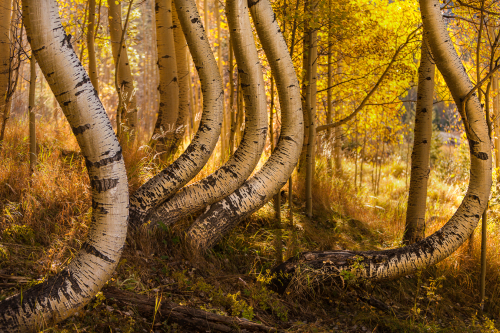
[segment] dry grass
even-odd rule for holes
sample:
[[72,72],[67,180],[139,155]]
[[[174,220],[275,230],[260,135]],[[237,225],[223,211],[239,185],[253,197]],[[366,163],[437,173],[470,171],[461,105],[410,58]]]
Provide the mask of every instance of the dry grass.
[[[294,175],[294,224],[288,220],[290,202],[283,202],[281,237],[275,222],[273,205],[269,203],[240,225],[218,245],[206,254],[197,253],[184,245],[182,232],[190,222],[190,218],[171,228],[140,232],[128,238],[124,254],[110,284],[135,292],[153,295],[160,291],[176,302],[230,315],[244,316],[296,332],[359,332],[362,327],[379,332],[424,332],[493,331],[487,327],[493,322],[477,320],[479,267],[479,232],[475,233],[472,254],[465,245],[442,262],[416,275],[389,282],[373,284],[353,280],[326,287],[309,288],[280,297],[266,289],[267,273],[277,262],[276,243],[283,243],[283,260],[305,250],[349,249],[353,250],[384,249],[400,246],[404,226],[408,184],[405,163],[398,157],[390,157],[383,166],[379,192],[376,196],[371,182],[372,165],[364,164],[365,175],[362,186],[354,186],[354,162],[348,159],[343,161],[343,177],[329,177],[325,161],[322,157],[317,160],[313,220],[304,217],[303,185],[298,176]],[[32,284],[49,275],[57,273],[81,246],[90,222],[91,207],[88,177],[76,143],[67,124],[40,124],[38,133],[39,161],[36,173],[30,177],[28,163],[27,123],[20,121],[8,127],[5,147],[0,153],[0,273],[27,277]],[[431,234],[445,223],[459,204],[466,188],[467,177],[463,175],[464,155],[462,149],[445,151],[446,161],[434,167],[428,189],[427,234]],[[97,298],[82,313],[45,332],[104,331],[138,332],[151,329],[151,319],[111,309]],[[497,319],[499,309],[500,277],[496,268],[499,264],[500,238],[496,230],[500,212],[498,208],[499,197],[496,189],[492,196],[488,227],[487,316]],[[131,193],[165,166],[149,147],[124,149]],[[221,163],[219,150],[193,182],[213,172]],[[17,292],[23,285],[14,283],[8,287],[0,287],[0,300]],[[161,332],[184,331],[165,321],[153,329]],[[373,296],[392,310],[385,312],[365,301]]]

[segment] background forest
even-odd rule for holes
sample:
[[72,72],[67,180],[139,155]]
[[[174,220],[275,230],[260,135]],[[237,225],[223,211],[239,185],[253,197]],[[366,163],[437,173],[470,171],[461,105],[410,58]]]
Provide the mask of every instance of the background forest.
[[[273,268],[304,252],[340,250],[365,251],[395,249],[436,233],[452,216],[466,197],[471,159],[463,121],[441,71],[425,79],[431,81],[431,135],[428,155],[429,165],[423,228],[412,240],[405,239],[415,137],[421,49],[426,42],[418,0],[274,0],[271,4],[297,75],[304,118],[304,143],[298,162],[287,183],[278,183],[266,204],[212,240],[196,239],[196,225],[229,193],[199,207],[182,209],[182,198],[152,212],[131,211],[127,240],[115,271],[102,290],[71,317],[58,323],[43,322],[36,329],[43,332],[224,332],[267,331],[314,332],[497,332],[500,307],[499,243],[500,198],[497,186],[500,113],[498,78],[500,30],[500,3],[488,0],[439,1],[450,38],[484,108],[494,148],[493,182],[487,211],[468,240],[443,261],[396,279],[379,281],[361,278],[356,272],[364,267],[357,255],[349,270],[340,270],[336,276],[303,274],[284,290],[273,287]],[[0,67],[0,116],[0,302],[25,291],[64,271],[85,243],[97,206],[92,195],[96,185],[85,169],[90,168],[76,137],[87,129],[70,126],[40,67],[35,63],[23,22],[23,4],[17,0],[0,0],[0,52],[7,55]],[[56,0],[68,42],[86,71],[120,141],[131,195],[181,157],[193,140],[200,139],[199,124],[207,124],[204,111],[213,101],[203,97],[211,88],[202,87],[197,65],[188,48],[174,3],[167,0],[116,0]],[[260,65],[240,66],[238,51],[229,28],[228,3],[202,0],[196,3],[222,83],[221,130],[206,160],[187,182],[195,185],[228,163],[238,147],[253,141],[263,148],[250,164],[246,178],[257,174],[274,153],[280,151],[280,133],[292,126],[278,95],[280,84],[253,20],[250,24]],[[251,100],[246,75],[250,66],[263,75],[264,105]],[[249,114],[251,108],[263,107],[266,115]],[[245,128],[259,128],[262,135],[246,134]]]

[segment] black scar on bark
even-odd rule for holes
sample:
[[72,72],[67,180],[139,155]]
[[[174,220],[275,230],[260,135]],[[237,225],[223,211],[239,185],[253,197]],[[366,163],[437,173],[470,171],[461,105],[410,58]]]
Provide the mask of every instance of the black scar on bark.
[[70,40],[71,40],[72,36],[71,34],[67,34],[69,35],[65,35],[61,43],[61,47],[64,47],[67,42],[67,48],[72,48]]
[[[28,290],[24,291],[22,295],[18,294],[1,302],[0,303],[0,327],[11,327],[16,325],[15,317],[10,317],[8,314],[24,312],[25,319],[34,316],[39,316],[37,308],[40,304],[46,304],[48,299],[56,300],[58,302],[62,301],[60,296],[61,292],[67,300],[75,299],[73,294],[82,294],[83,291],[78,280],[65,267],[61,272],[42,283],[34,286]],[[52,317],[44,318],[49,326],[55,318],[51,316]],[[50,310],[51,305],[50,302],[46,306],[49,308],[44,311]],[[69,290],[74,292],[70,294]]]
[[83,79],[79,82],[76,84],[75,89],[80,87],[84,85],[86,83],[90,82],[90,79],[86,74]]
[[86,242],[85,241],[82,245],[81,249],[85,252],[101,259],[110,263],[115,263],[115,260],[113,260],[106,256],[98,250],[93,246]]
[[119,179],[92,179],[91,182],[91,188],[99,193],[101,193],[116,187],[119,183]]
[[475,148],[480,143],[477,141],[473,140],[469,140],[470,150],[472,154],[473,155],[479,159],[482,160],[488,160],[489,157],[487,153],[485,152],[477,152]]
[[34,52],[35,54],[43,50],[44,48],[45,50],[45,46],[42,46],[41,48],[33,50],[33,54]]
[[98,202],[93,199],[92,200],[92,209],[100,213],[105,215],[109,213],[109,212],[105,207],[104,209],[105,204],[101,203]]
[[196,17],[191,20],[191,21],[193,24],[196,23],[200,22],[199,18]]
[[88,170],[92,167],[99,168],[110,164],[118,161],[122,160],[122,150],[120,149],[114,156],[107,158],[94,162],[91,161],[86,158],[86,166]]
[[81,126],[76,127],[72,127],[72,130],[75,135],[78,135],[83,133],[87,130],[90,129],[91,125],[90,124],[86,124]]
[[255,5],[256,5],[261,1],[259,0],[249,0],[248,3],[248,5],[249,9]]

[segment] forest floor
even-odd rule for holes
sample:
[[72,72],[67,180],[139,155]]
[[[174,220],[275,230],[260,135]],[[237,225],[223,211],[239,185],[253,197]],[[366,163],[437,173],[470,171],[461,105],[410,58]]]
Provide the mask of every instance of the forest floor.
[[[278,261],[308,250],[381,250],[400,246],[404,224],[409,175],[405,160],[395,154],[382,164],[379,182],[371,163],[365,163],[362,185],[354,186],[354,170],[361,167],[348,158],[343,161],[343,176],[329,177],[324,157],[317,162],[313,219],[305,218],[301,182],[295,181],[292,224],[289,219],[289,204],[285,187],[281,208],[282,220],[281,227],[277,224],[272,203],[267,204],[228,235],[212,250],[204,254],[193,253],[184,244],[181,233],[189,224],[189,219],[171,228],[161,227],[152,232],[144,231],[129,237],[117,269],[103,290],[81,311],[56,326],[39,328],[43,332],[217,332],[225,329],[195,328],[175,319],[174,312],[187,310],[185,320],[193,320],[193,315],[185,307],[233,318],[231,332],[250,332],[245,328],[253,322],[287,332],[497,332],[500,302],[498,211],[498,193],[494,189],[488,223],[487,297],[484,314],[479,310],[479,261],[480,241],[477,229],[471,244],[466,244],[442,262],[418,273],[395,280],[375,283],[347,277],[330,281],[311,281],[290,286],[283,296],[268,290],[269,271]],[[23,122],[9,132],[0,156],[0,300],[26,289],[61,271],[80,247],[90,222],[91,206],[88,177],[84,170],[84,162],[67,128],[51,131],[40,131],[38,168],[32,178],[29,171],[27,133],[19,128],[27,128]],[[433,153],[439,155],[432,169],[428,192],[427,234],[431,234],[445,223],[460,203],[466,189],[468,164],[466,147],[443,147]],[[125,156],[132,191],[160,169],[146,148]],[[205,175],[215,168],[215,162],[204,170]]]

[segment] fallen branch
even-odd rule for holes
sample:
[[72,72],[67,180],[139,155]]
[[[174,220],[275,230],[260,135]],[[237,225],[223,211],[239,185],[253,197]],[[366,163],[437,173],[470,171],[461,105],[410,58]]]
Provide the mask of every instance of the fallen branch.
[[[171,322],[175,322],[184,327],[188,327],[194,330],[205,331],[207,330],[221,332],[235,332],[243,329],[254,332],[283,332],[275,328],[252,322],[248,320],[235,317],[228,317],[204,311],[203,310],[180,305],[164,300],[161,305],[156,314],[156,320],[164,320],[168,319]],[[126,291],[121,290],[114,287],[105,287],[102,291],[107,300],[112,303],[122,306],[131,306],[135,307],[140,315],[147,317],[152,317],[155,312],[155,300],[156,299]]]

